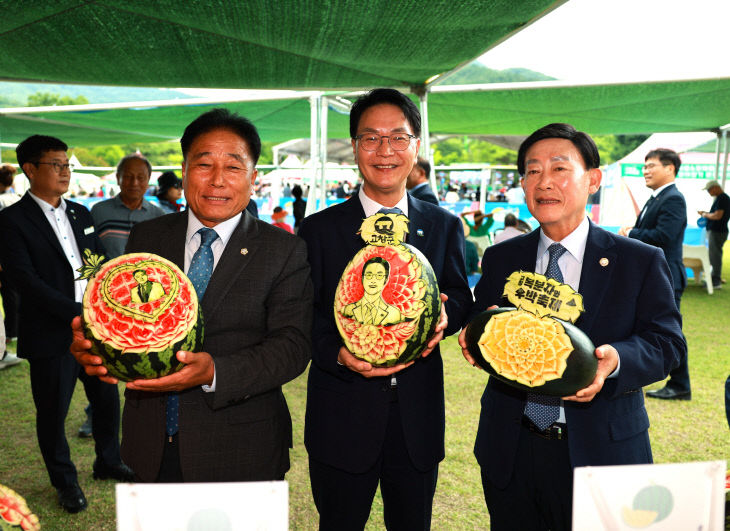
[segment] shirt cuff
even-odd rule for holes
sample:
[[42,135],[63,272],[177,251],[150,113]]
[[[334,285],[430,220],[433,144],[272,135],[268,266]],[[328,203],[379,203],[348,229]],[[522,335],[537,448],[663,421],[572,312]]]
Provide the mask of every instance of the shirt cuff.
[[215,392],[216,388],[216,381],[215,364],[214,367],[214,377],[211,385],[205,385],[205,384],[201,386],[203,391],[207,393],[210,393]]
[[619,374],[620,366],[620,356],[617,350],[617,365],[616,369],[606,378],[617,378]]

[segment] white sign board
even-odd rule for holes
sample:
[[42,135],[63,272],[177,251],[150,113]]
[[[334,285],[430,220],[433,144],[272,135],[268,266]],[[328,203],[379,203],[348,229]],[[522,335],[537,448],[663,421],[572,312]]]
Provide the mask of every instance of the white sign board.
[[672,530],[722,531],[724,527],[725,475],[726,461],[709,462],[576,468],[574,472],[573,513],[573,530],[628,530],[645,529],[649,531]]
[[270,482],[153,484],[116,484],[116,518],[118,531],[140,531],[164,529],[170,531],[229,531],[237,530],[276,531],[288,529],[288,484],[284,481]]

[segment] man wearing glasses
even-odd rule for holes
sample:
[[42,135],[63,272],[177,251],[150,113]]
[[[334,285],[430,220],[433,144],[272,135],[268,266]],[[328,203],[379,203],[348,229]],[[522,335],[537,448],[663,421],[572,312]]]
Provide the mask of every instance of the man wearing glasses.
[[18,356],[29,360],[31,388],[36,410],[36,425],[39,446],[52,484],[57,490],[59,502],[67,512],[76,513],[86,508],[87,502],[78,482],[76,469],[71,459],[64,426],[67,413],[77,379],[81,379],[93,410],[93,435],[95,440],[96,458],[93,467],[93,478],[132,481],[133,473],[121,462],[119,440],[120,405],[117,387],[87,375],[69,352],[72,337],[69,325],[73,317],[81,313],[81,303],[86,281],[75,281],[77,269],[82,266],[81,253],[87,248],[98,254],[104,254],[104,249],[95,231],[90,213],[84,206],[61,198],[68,189],[72,171],[66,153],[67,145],[54,137],[34,135],[21,142],[16,149],[18,162],[30,182],[30,190],[16,203],[0,212],[0,263],[17,288],[20,298],[20,309],[18,335]]
[[[622,227],[618,234],[644,242],[662,249],[671,272],[675,302],[679,310],[682,294],[687,282],[686,271],[682,260],[684,232],[687,225],[687,212],[685,198],[675,185],[675,179],[682,161],[674,150],[659,148],[651,151],[646,155],[643,170],[646,186],[651,189],[652,193],[639,215],[634,227]],[[691,400],[691,391],[687,360],[686,355],[681,361],[679,366],[670,372],[670,378],[662,389],[647,391],[647,397],[669,400]]]
[[[309,374],[305,426],[305,442],[309,455],[310,478],[314,500],[320,515],[320,529],[345,530],[365,528],[378,483],[383,497],[385,526],[389,529],[429,529],[439,463],[444,457],[444,404],[443,371],[438,341],[460,329],[473,301],[465,276],[463,231],[459,219],[441,208],[407,195],[405,182],[417,159],[421,121],[418,109],[408,97],[393,89],[376,89],[355,101],[350,114],[350,129],[354,154],[364,181],[359,193],[348,200],[304,219],[299,234],[307,243],[314,287],[313,360]],[[421,357],[411,364],[379,369],[355,357],[343,346],[332,311],[336,287],[347,264],[365,244],[358,234],[363,219],[385,208],[396,208],[409,218],[408,242],[420,250],[433,266],[445,304],[441,319]],[[379,298],[379,282],[387,281],[383,264],[369,265],[363,275],[373,274],[368,289]]]

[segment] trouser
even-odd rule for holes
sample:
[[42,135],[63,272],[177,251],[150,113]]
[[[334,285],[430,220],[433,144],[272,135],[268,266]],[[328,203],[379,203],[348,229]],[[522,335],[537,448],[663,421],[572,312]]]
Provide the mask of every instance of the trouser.
[[57,488],[65,488],[77,483],[77,471],[70,457],[70,452],[65,433],[65,421],[77,379],[82,381],[88,399],[94,409],[92,424],[96,458],[103,465],[116,465],[121,463],[119,440],[120,416],[120,404],[117,386],[100,381],[97,377],[87,375],[69,352],[51,358],[29,359],[31,387],[36,410],[36,428],[39,445],[52,485]]
[[[690,378],[688,368],[688,352],[687,355],[682,359],[677,367],[670,372],[670,378],[667,383],[666,386],[681,393],[689,392],[691,391]],[[682,290],[675,290],[675,301],[678,311],[680,308]]]
[[724,244],[728,237],[728,231],[716,231],[712,230],[707,233],[708,237],[709,251],[709,258],[712,269],[712,279],[713,285],[717,285],[721,283],[722,260]]
[[416,469],[410,460],[403,435],[398,403],[391,402],[385,441],[380,457],[373,468],[362,474],[349,473],[310,458],[309,462],[311,486],[315,503],[320,516],[319,530],[347,531],[364,529],[369,516],[375,493],[379,483],[383,500],[385,527],[390,530],[430,530],[432,506],[438,475],[438,464],[431,470],[423,471]]
[[558,531],[571,529],[572,509],[573,470],[570,463],[568,439],[548,440],[531,431],[523,424],[520,429],[520,433],[513,474],[509,484],[503,489],[498,488],[491,483],[483,467],[481,473],[485,499],[490,516],[490,530],[495,531]]

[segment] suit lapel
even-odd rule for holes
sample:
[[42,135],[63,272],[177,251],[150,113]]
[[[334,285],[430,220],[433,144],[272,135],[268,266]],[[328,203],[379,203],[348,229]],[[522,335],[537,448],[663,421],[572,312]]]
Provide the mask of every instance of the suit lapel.
[[425,255],[429,242],[436,240],[429,237],[433,228],[433,222],[423,211],[421,206],[409,196],[408,203],[409,232],[406,238],[406,242],[414,246]]
[[343,251],[348,251],[342,255],[347,257],[348,262],[366,244],[359,234],[359,230],[365,217],[365,213],[361,203],[357,195],[354,195],[343,204],[342,219],[338,228],[340,241],[343,243],[344,247]]
[[610,237],[591,222],[589,230],[583,261],[579,291],[583,297],[585,311],[576,323],[579,328],[589,335],[608,287],[611,283],[611,278],[617,264],[618,257],[613,242]]
[[27,192],[20,201],[27,216],[40,232],[66,261],[66,256],[53,229],[47,219],[42,209]]
[[256,254],[264,251],[257,239],[259,233],[255,218],[244,211],[240,221],[234,230],[211,277],[203,298],[202,304],[204,315],[208,317],[212,315],[243,270],[249,265]]

